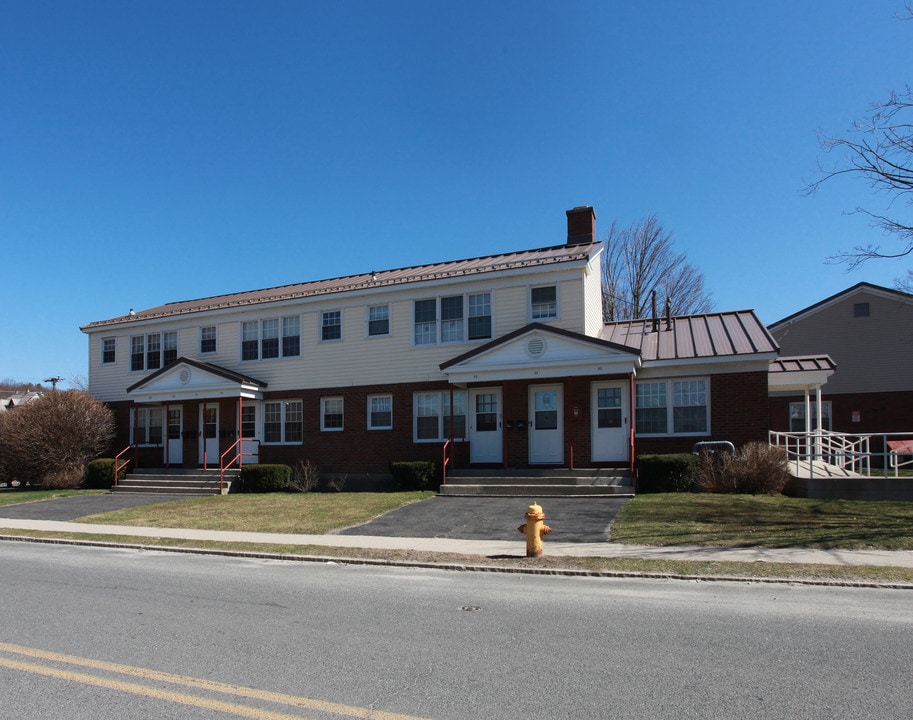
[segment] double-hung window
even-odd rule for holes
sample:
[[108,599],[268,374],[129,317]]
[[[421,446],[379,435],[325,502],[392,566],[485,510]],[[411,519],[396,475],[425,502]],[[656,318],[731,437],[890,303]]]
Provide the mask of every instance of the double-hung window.
[[709,381],[705,378],[691,378],[637,383],[635,389],[635,430],[638,435],[703,435],[709,433]]
[[163,434],[163,413],[161,407],[141,407],[136,410],[135,416],[134,433],[134,442],[138,445],[161,445]]
[[[804,402],[789,402],[789,431],[803,433],[806,431],[806,406]],[[822,401],[821,429],[826,430],[831,430],[831,401]],[[810,428],[817,431],[818,415],[818,409],[816,401],[810,401],[811,419]]]
[[216,326],[200,327],[200,353],[203,354],[216,352],[217,348],[217,343]]
[[530,289],[530,315],[532,320],[537,320],[554,319],[558,317],[557,304],[557,289],[555,285],[550,286],[536,287]]
[[321,341],[328,341],[339,340],[342,338],[341,325],[341,310],[334,310],[332,311],[325,311],[321,313]]
[[254,321],[246,321],[241,323],[241,361],[263,359],[275,359],[281,357],[295,357],[300,356],[300,320],[298,316],[291,316],[279,318],[270,318]]
[[153,333],[143,336],[131,336],[131,370],[136,371],[158,369],[177,359],[178,334],[175,330],[162,333]]
[[369,306],[367,312],[367,333],[369,337],[385,336],[390,334],[390,320],[389,305],[378,305],[376,306]]
[[454,439],[461,439],[465,437],[466,424],[466,394],[462,391],[453,393],[453,408],[451,413],[450,391],[436,392],[414,393],[413,401],[414,440],[418,442],[441,441],[451,438],[451,414],[453,423],[453,431],[452,435]]
[[392,429],[393,424],[392,417],[392,395],[372,395],[368,397],[368,429],[373,430]]
[[102,342],[102,364],[111,364],[116,362],[116,338],[104,338]]
[[492,335],[491,293],[479,293],[477,294],[448,296],[418,300],[414,304],[414,343],[416,346],[465,342],[469,340],[490,339]]
[[145,336],[133,336],[131,339],[131,371],[140,371],[144,369],[144,360]]
[[283,444],[301,443],[303,438],[303,403],[299,400],[286,400],[264,402],[264,443]]
[[344,399],[341,397],[329,397],[325,398],[321,398],[321,431],[341,431],[344,427]]

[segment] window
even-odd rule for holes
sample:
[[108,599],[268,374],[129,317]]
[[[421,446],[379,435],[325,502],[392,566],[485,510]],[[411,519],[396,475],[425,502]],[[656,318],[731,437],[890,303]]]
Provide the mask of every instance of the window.
[[256,437],[256,406],[250,405],[242,405],[241,418],[242,438],[252,438]]
[[282,357],[295,357],[300,356],[300,318],[296,316],[282,318]]
[[866,317],[870,316],[870,305],[867,301],[862,303],[855,303],[853,308],[854,312],[854,317]]
[[[416,393],[413,398],[414,432],[415,442],[434,441],[441,441],[451,438],[451,417],[450,394],[448,390],[444,392]],[[466,424],[466,397],[465,392],[455,392],[453,399],[453,438],[465,438]]]
[[598,428],[618,428],[622,427],[623,420],[622,397],[622,390],[618,387],[606,387],[597,389],[597,424]]
[[532,320],[551,319],[557,318],[557,291],[556,286],[548,286],[544,287],[532,288],[530,293],[531,311],[531,316]]
[[134,435],[134,442],[139,445],[161,445],[163,434],[163,415],[161,407],[141,407],[136,410],[135,416]]
[[275,318],[270,319],[266,319],[261,322],[261,331],[262,335],[261,344],[261,359],[274,359],[279,357],[279,320]]
[[653,382],[637,383],[635,389],[635,430],[638,435],[667,434],[700,435],[709,433],[708,379],[682,379]]
[[161,339],[159,334],[151,334],[147,336],[146,345],[146,369],[158,369],[161,365]]
[[263,359],[275,359],[280,357],[292,357],[300,355],[300,319],[296,316],[278,318],[270,318],[257,321],[247,321],[242,323],[241,361]]
[[[805,420],[806,416],[806,408],[804,402],[791,402],[789,405],[789,432],[800,432],[804,433],[806,430]],[[832,429],[831,420],[831,401],[822,401],[822,421],[821,425],[822,429],[830,431]],[[817,403],[812,400],[810,404],[811,412],[811,422],[810,426],[812,430],[817,430]]]
[[468,340],[487,339],[492,338],[491,297],[490,292],[464,296],[460,295],[419,300],[414,302],[414,345],[428,345],[464,342]]
[[441,317],[441,343],[463,342],[463,322],[463,296],[452,296],[446,297],[440,299]]
[[116,338],[104,338],[102,342],[102,364],[113,364],[116,360]]
[[200,328],[200,353],[203,354],[216,352],[217,346],[216,326],[209,326]]
[[368,430],[392,429],[392,395],[368,396]]
[[162,360],[163,367],[168,365],[168,364],[177,360],[178,354],[178,335],[176,331],[163,333],[162,340],[163,355]]
[[490,339],[492,335],[491,301],[489,293],[469,295],[468,300],[469,309],[468,318],[468,340],[486,339]]
[[145,336],[133,336],[131,339],[131,371],[140,371],[144,369],[144,360]]
[[264,443],[284,444],[301,443],[303,438],[303,403],[299,400],[291,400],[289,401],[273,401],[264,403]]
[[321,398],[321,430],[326,431],[339,431],[343,430],[343,414],[344,402],[342,397],[334,397],[332,398]]
[[368,326],[368,337],[390,335],[389,305],[368,306],[368,316],[367,320]]
[[322,312],[321,317],[321,341],[325,341],[340,340],[342,336],[341,333],[341,312],[340,310]]

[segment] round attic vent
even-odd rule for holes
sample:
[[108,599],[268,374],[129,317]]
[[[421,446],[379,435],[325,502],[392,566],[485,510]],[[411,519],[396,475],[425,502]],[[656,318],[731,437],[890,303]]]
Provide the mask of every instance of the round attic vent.
[[183,368],[180,372],[179,379],[182,384],[186,384],[190,381],[191,377],[191,371],[187,368]]
[[532,336],[527,342],[526,350],[529,356],[536,358],[541,356],[545,353],[546,345],[545,340],[540,336]]

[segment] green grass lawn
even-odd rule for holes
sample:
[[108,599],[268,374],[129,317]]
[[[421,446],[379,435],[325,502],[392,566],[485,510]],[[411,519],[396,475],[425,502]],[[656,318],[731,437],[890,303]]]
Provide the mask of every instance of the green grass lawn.
[[697,545],[721,547],[759,546],[776,548],[867,549],[913,550],[913,503],[819,500],[761,495],[728,495],[670,493],[639,495],[623,509],[612,528],[612,539],[616,542],[651,545]]

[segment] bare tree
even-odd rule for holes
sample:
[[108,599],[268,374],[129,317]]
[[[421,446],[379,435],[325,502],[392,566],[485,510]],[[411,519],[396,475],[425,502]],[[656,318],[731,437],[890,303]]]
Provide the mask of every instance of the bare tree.
[[[905,206],[908,211],[913,203],[913,92],[908,85],[903,92],[892,92],[887,100],[873,105],[865,119],[854,123],[846,137],[819,136],[819,144],[825,152],[842,152],[843,158],[831,169],[820,168],[820,178],[806,186],[805,193],[814,195],[827,180],[846,175],[859,177],[877,194],[887,195],[889,213],[871,211],[857,206],[853,212],[867,215],[874,226],[899,241],[899,245],[892,250],[882,250],[879,245],[872,244],[860,245],[826,258],[829,263],[846,264],[849,272],[871,259],[895,259],[907,256],[913,251],[913,220],[899,216]],[[907,3],[903,19],[913,19],[913,6]],[[897,280],[898,287],[903,287],[904,281]]]
[[651,312],[652,294],[655,290],[663,305],[668,298],[674,315],[702,313],[712,309],[711,294],[705,289],[703,274],[687,262],[685,255],[675,251],[671,232],[666,230],[654,215],[650,215],[624,229],[613,223],[606,238],[602,269],[604,318],[608,321],[643,318]]
[[0,473],[8,483],[19,480],[21,487],[28,483],[38,483],[45,487],[77,487],[82,482],[87,464],[107,448],[114,431],[114,420],[111,410],[84,392],[70,390],[47,393],[36,401],[0,414]]

